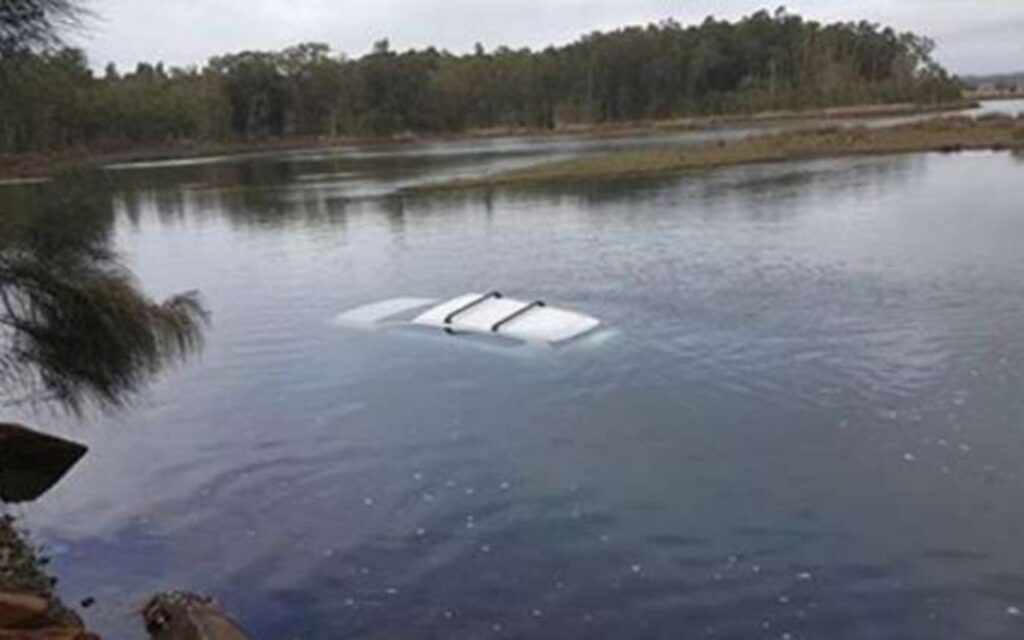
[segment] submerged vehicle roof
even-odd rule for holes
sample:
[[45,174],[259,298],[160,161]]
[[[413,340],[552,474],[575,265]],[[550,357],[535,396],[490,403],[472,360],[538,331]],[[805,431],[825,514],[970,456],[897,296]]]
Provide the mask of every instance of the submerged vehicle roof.
[[367,328],[393,326],[417,327],[435,329],[441,334],[456,335],[489,336],[526,342],[553,345],[563,344],[591,333],[601,324],[599,320],[587,314],[551,306],[541,300],[525,300],[506,297],[497,290],[487,293],[471,292],[441,301],[433,298],[406,297],[389,299],[354,308],[337,316],[334,321],[340,325]]

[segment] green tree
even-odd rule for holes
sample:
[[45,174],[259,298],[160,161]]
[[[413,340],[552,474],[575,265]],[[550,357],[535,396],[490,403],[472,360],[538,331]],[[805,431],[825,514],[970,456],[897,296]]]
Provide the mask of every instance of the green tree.
[[208,65],[208,72],[219,78],[230,107],[231,130],[238,136],[248,138],[283,134],[292,97],[287,85],[279,56],[273,53],[248,51],[213,58]]
[[377,42],[369,53],[355,60],[333,55],[325,44],[305,43],[279,51],[249,51],[214,57],[201,69],[166,69],[159,63],[142,63],[130,74],[110,67],[104,77],[93,77],[80,52],[49,46],[19,47],[0,61],[0,151],[46,150],[74,145],[157,144],[187,140],[246,139],[297,134],[309,136],[376,135],[504,127],[554,127],[565,124],[614,122],[783,109],[817,108],[862,103],[910,102],[933,103],[959,98],[962,85],[934,60],[934,43],[926,38],[863,21],[819,24],[779,8],[731,21],[709,18],[690,27],[671,21],[589,34],[568,45],[540,50],[477,47],[465,56],[429,49],[397,52],[386,38]]

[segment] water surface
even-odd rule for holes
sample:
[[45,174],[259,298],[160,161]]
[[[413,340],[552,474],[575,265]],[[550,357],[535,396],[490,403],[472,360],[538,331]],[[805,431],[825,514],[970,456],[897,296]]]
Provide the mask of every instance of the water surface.
[[[350,638],[1014,638],[1024,632],[1024,512],[1020,507],[1024,450],[1024,211],[1024,161],[1009,154],[913,155],[739,168],[656,180],[414,198],[393,195],[401,185],[522,159],[504,145],[492,152],[476,147],[429,152],[289,154],[107,173],[115,240],[148,291],[156,295],[201,288],[215,321],[202,357],[162,378],[131,411],[77,423],[50,416],[34,420],[89,442],[92,452],[60,486],[22,514],[49,552],[67,598],[97,597],[85,617],[109,637],[141,637],[135,609],[154,591],[171,587],[215,593],[257,638]],[[334,314],[360,304],[402,295],[446,296],[492,288],[577,309],[600,317],[615,335],[554,352],[488,349],[452,337],[345,331],[330,324]]]

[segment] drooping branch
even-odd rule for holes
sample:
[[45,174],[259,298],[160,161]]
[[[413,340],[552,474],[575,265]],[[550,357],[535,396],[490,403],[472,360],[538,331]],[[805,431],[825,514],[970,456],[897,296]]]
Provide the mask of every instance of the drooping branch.
[[109,246],[109,199],[103,198],[102,186],[92,185],[91,192],[72,180],[45,191],[46,197],[25,205],[26,212],[13,212],[0,219],[0,401],[9,402],[42,397],[72,411],[80,411],[88,404],[111,407],[123,404],[164,366],[178,361],[201,347],[207,316],[195,292],[182,294],[158,303],[141,292],[133,277]]
[[61,34],[70,29],[79,28],[86,12],[81,2],[74,0],[0,0],[0,57],[11,55],[27,51],[57,47],[62,43]]

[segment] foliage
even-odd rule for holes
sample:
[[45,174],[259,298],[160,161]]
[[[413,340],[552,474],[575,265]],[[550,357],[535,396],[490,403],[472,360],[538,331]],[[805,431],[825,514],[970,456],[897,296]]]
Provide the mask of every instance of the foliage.
[[[102,406],[119,406],[164,364],[192,352],[201,342],[204,313],[194,293],[175,296],[162,303],[153,302],[138,291],[132,277],[109,249],[109,195],[88,181],[67,181],[49,188],[30,191],[22,205],[0,216],[0,401],[47,400],[78,412],[90,400]],[[16,214],[29,209],[32,214]]]
[[60,44],[59,32],[68,28],[77,26],[83,13],[81,5],[74,0],[0,0],[0,57],[56,46]]
[[247,51],[212,58],[202,69],[171,69],[144,63],[124,75],[109,65],[103,77],[92,77],[83,54],[74,50],[22,53],[0,63],[0,151],[44,150],[79,145],[131,145],[295,135],[387,135],[409,132],[449,132],[483,128],[546,128],[579,123],[605,123],[782,109],[815,108],[854,104],[907,102],[932,103],[959,98],[962,86],[933,60],[931,40],[865,22],[822,24],[779,10],[774,13],[762,11],[734,22],[711,19],[687,28],[673,21],[588,35],[569,45],[538,50],[500,48],[490,53],[479,45],[472,54],[456,55],[431,48],[398,53],[383,39],[369,54],[354,60],[332,54],[326,44],[303,44],[278,52]]

